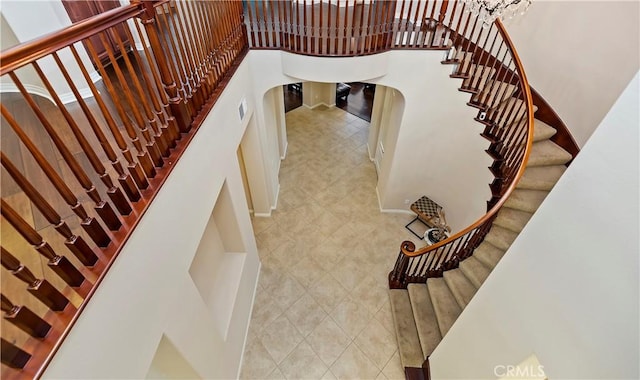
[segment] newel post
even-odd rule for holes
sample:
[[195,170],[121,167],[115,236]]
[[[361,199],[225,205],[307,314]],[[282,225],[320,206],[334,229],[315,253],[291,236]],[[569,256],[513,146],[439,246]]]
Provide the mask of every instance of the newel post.
[[154,4],[159,0],[131,0],[132,3],[140,4],[143,10],[140,16],[141,21],[144,26],[163,85],[168,98],[169,105],[171,112],[174,117],[181,132],[188,132],[191,127],[191,119],[185,103],[178,92],[178,88],[170,70],[167,60],[158,36],[159,32],[156,26],[156,22],[155,15],[156,11]]
[[409,265],[410,257],[403,252],[415,252],[415,244],[410,241],[402,241],[401,248],[395,265],[393,271],[390,272],[389,277],[389,287],[392,289],[406,289],[406,282],[407,272]]

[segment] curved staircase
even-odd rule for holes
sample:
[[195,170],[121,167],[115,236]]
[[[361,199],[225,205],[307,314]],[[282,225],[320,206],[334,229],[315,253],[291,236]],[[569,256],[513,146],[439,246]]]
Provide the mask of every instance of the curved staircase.
[[426,283],[410,283],[406,289],[390,289],[390,297],[401,361],[404,367],[414,367],[421,368],[425,360],[434,350],[516,238],[566,169],[564,165],[570,161],[573,156],[548,139],[556,133],[555,129],[539,120],[535,120],[534,143],[525,173],[513,192],[497,215],[488,234],[471,256],[460,262],[458,268],[443,272],[443,277],[429,278]]

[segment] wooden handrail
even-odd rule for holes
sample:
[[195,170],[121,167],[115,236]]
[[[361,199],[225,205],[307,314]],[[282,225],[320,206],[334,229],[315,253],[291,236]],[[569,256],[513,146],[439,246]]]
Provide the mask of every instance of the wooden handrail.
[[515,178],[508,187],[504,194],[489,211],[474,223],[450,237],[442,241],[432,245],[424,247],[416,251],[412,251],[408,249],[407,245],[401,245],[401,252],[409,257],[413,257],[423,255],[447,245],[460,238],[490,221],[501,208],[516,187],[518,182],[524,173],[529,156],[531,152],[531,147],[533,143],[533,123],[534,118],[532,94],[522,63],[512,42],[501,21],[497,19],[496,24],[512,55],[516,68],[517,72],[521,79],[519,80],[520,90],[523,92],[527,110],[527,123],[528,127],[527,138],[527,143],[523,159]]
[[113,9],[95,16],[73,24],[61,30],[50,33],[23,43],[11,48],[2,51],[2,64],[0,70],[0,76],[16,70],[21,67],[53,53],[63,48],[72,44],[86,39],[96,34],[96,32],[110,28],[139,15],[141,11],[140,7],[134,3],[129,5]]

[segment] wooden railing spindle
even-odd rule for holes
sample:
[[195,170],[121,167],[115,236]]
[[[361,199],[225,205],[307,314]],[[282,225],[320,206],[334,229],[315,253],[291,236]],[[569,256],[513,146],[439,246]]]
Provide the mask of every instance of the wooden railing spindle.
[[31,354],[30,354],[11,343],[2,338],[0,341],[0,356],[2,364],[6,365],[11,368],[18,369],[22,369],[27,363],[31,358]]
[[53,225],[56,231],[62,235],[66,239],[65,244],[74,255],[84,264],[88,266],[92,266],[97,262],[98,258],[92,249],[87,244],[81,236],[74,235],[66,223],[53,208],[36,189],[18,170],[3,152],[0,152],[0,160],[2,165],[18,185],[25,193],[43,215],[47,221]]
[[65,256],[61,256],[56,254],[48,243],[44,241],[41,235],[32,227],[7,203],[2,199],[0,202],[0,213],[16,230],[24,239],[32,245],[36,251],[48,260],[47,265],[61,278],[69,285],[73,287],[79,287],[85,281],[85,277],[73,265]]
[[[44,113],[36,103],[32,96],[27,92],[22,83],[13,71],[9,75],[36,116],[42,125],[67,164],[68,164],[74,176],[85,190],[89,197],[95,204],[94,208],[110,230],[116,231],[120,228],[122,224],[108,202],[102,200],[97,190],[90,180],[87,175],[63,141]],[[37,66],[36,61],[32,65]]]
[[6,109],[4,105],[0,104],[1,111],[2,115],[12,128],[18,137],[29,151],[36,161],[44,173],[65,201],[71,208],[74,213],[80,217],[82,226],[96,244],[100,247],[107,247],[112,240],[102,228],[95,218],[89,217],[84,207],[78,200],[63,180],[31,140],[17,123],[13,117]]
[[45,279],[37,279],[32,272],[8,251],[4,247],[0,247],[1,255],[1,265],[17,278],[28,285],[27,291],[33,295],[50,309],[54,311],[62,311],[69,304],[69,300],[49,282]]
[[[128,164],[127,168],[136,185],[140,189],[146,189],[149,185],[142,168],[141,163],[134,161],[132,154],[102,97],[92,80],[84,65],[79,65],[81,71],[89,87],[98,106],[117,145]],[[125,174],[121,174],[119,181],[123,186],[127,191],[133,201],[139,199],[139,192],[133,187]],[[74,46],[71,44],[70,49],[75,58],[76,62],[80,62],[80,58]],[[95,120],[88,109],[82,108],[90,122]],[[63,66],[55,52],[53,56],[59,66]],[[100,71],[103,76],[107,74],[100,64]],[[78,101],[81,105],[86,103]],[[107,84],[108,78],[104,79]]]
[[[106,193],[114,204],[121,215],[129,215],[132,211],[131,207],[124,196],[122,190],[114,185],[112,180],[101,161],[98,157],[93,148],[84,135],[75,120],[71,115],[45,76],[38,64],[34,61],[33,66],[38,75],[42,80],[58,108],[67,122],[72,132],[88,159],[95,172],[106,187]],[[96,191],[94,186],[92,191]]]
[[23,331],[32,336],[38,338],[44,338],[51,329],[51,325],[41,318],[27,307],[13,304],[4,294],[0,294],[0,308],[4,313],[4,319],[8,321]]
[[[143,149],[142,143],[132,125],[128,115],[124,110],[119,97],[117,97],[118,92],[115,88],[106,70],[102,65],[98,65],[98,68],[103,79],[103,82],[111,96],[111,98],[121,121],[130,140],[136,150],[137,157],[143,171],[147,178],[153,178],[157,175],[151,158],[148,152]],[[99,59],[95,48],[90,40],[86,40],[87,49],[93,59]]]

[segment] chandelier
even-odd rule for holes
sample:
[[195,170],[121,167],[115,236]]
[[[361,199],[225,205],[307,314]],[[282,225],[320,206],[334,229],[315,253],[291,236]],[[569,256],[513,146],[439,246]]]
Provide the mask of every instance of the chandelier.
[[465,4],[470,12],[479,17],[482,22],[484,27],[488,27],[490,25],[498,18],[502,20],[511,18],[519,13],[524,14],[531,3],[531,0],[462,0]]

